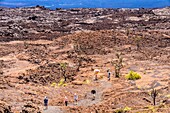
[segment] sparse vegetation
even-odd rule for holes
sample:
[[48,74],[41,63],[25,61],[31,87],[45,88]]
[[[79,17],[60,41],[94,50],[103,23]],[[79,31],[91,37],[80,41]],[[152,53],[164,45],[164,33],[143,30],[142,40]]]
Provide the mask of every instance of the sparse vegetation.
[[126,106],[124,109],[124,112],[127,112],[131,110],[131,108]]
[[56,83],[54,82],[50,85],[53,87],[57,86],[56,85]]
[[66,84],[64,79],[61,79],[58,84],[58,86],[67,86],[67,84]]
[[64,82],[66,82],[67,78],[66,72],[67,66],[69,64],[65,63],[60,63],[60,70],[61,74],[64,78]]
[[126,106],[125,108],[121,108],[116,110],[115,113],[126,113],[132,110],[131,109],[131,108]]
[[142,38],[139,36],[135,36],[134,40],[136,44],[137,50],[141,49],[140,48],[140,43]]
[[148,106],[148,109],[153,112],[157,111],[156,110],[154,106]]
[[123,109],[118,109],[114,112],[117,113],[124,113]]
[[155,107],[156,103],[156,98],[158,95],[158,91],[157,90],[153,88],[151,92],[151,96],[153,99],[153,104]]
[[[169,85],[170,87],[169,71],[170,55],[169,49],[170,45],[169,40],[170,33],[168,28],[170,17],[165,15],[164,16],[158,15],[151,9],[140,9],[136,10],[118,9],[72,9],[68,10],[63,9],[54,11],[31,7],[32,8],[18,8],[14,9],[6,8],[2,8],[2,15],[0,28],[2,28],[0,32],[1,41],[0,46],[0,75],[3,74],[0,78],[0,89],[2,90],[0,96],[0,101],[5,102],[11,106],[12,111],[16,109],[19,113],[25,103],[30,101],[37,106],[41,108],[44,96],[49,97],[49,108],[46,112],[52,108],[55,112],[68,112],[77,113],[75,112],[86,113],[94,112],[102,113],[111,112],[126,113],[148,113],[156,112],[167,113],[170,106]],[[156,99],[151,99],[151,88],[155,87],[161,94],[155,97],[153,92],[152,96]],[[99,68],[100,72],[97,76],[98,80],[93,82],[94,70]],[[71,107],[63,107],[64,97],[68,97],[68,102]],[[96,91],[95,100],[91,101],[91,89]],[[73,99],[75,92],[79,98],[76,106]],[[33,16],[32,13],[39,17],[34,21],[28,19]],[[130,73],[126,80],[124,75]],[[115,51],[121,53],[115,55]],[[110,81],[106,78],[112,77]],[[120,78],[113,78],[113,75]],[[151,105],[153,102],[157,106]],[[110,73],[106,72],[109,68]],[[142,77],[143,79],[135,81]],[[169,13],[170,9],[166,8]],[[136,72],[129,72],[131,70]]]
[[136,72],[132,71],[130,71],[126,76],[125,74],[125,78],[129,80],[136,80],[141,78],[141,75]]
[[121,57],[121,53],[117,53],[116,55],[117,59],[114,61],[112,61],[112,65],[114,65],[115,69],[115,77],[119,78],[121,74],[120,72],[123,67],[123,58]]
[[77,53],[81,52],[81,50],[82,52],[81,47],[79,43],[76,42],[78,41],[75,41],[74,45],[73,48],[74,46],[74,51]]

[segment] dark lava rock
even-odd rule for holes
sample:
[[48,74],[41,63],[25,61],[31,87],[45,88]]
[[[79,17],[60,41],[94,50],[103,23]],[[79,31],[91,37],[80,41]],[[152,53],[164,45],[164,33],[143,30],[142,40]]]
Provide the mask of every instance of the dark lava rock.
[[11,106],[7,105],[5,102],[1,101],[0,102],[0,113],[12,113],[11,110]]
[[[102,9],[98,8],[94,9],[85,9],[81,8],[75,9],[64,9],[58,8],[55,10],[50,10],[42,6],[37,5],[36,7],[24,8],[0,8],[1,13],[0,14],[0,41],[24,40],[34,40],[45,39],[49,40],[78,31],[89,30],[95,31],[98,30],[109,30],[113,29],[115,30],[132,28],[130,29],[135,30],[140,30],[155,29],[153,30],[162,29],[168,29],[170,25],[169,24],[169,18],[170,20],[169,14],[170,8],[154,9],[142,9],[144,8],[138,9]],[[27,31],[25,32],[22,31]]]
[[22,111],[21,113],[42,113],[39,107],[32,103],[33,102],[29,102],[27,103],[23,106]]

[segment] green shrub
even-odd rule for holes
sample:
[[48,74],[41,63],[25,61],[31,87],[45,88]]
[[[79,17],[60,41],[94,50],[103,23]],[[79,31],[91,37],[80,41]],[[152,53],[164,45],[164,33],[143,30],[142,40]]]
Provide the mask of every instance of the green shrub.
[[87,80],[84,81],[84,84],[90,84],[91,81],[87,79]]
[[157,111],[156,110],[154,106],[148,106],[148,109],[152,111],[153,112]]
[[66,87],[67,85],[65,82],[62,86]]
[[125,108],[121,108],[116,110],[115,113],[128,113],[126,112],[131,111],[131,108],[126,106]]
[[141,79],[141,75],[136,72],[132,71],[131,71],[124,77],[129,80],[134,80]]
[[170,98],[170,94],[169,94],[165,96],[168,98]]
[[56,83],[54,82],[50,85],[53,87],[57,86],[56,85]]
[[131,108],[126,106],[124,109],[124,112],[127,112],[131,110]]
[[58,84],[58,86],[64,86],[62,85],[66,82],[65,81],[64,79],[61,79]]
[[114,112],[117,113],[124,113],[124,110],[122,109],[118,109]]

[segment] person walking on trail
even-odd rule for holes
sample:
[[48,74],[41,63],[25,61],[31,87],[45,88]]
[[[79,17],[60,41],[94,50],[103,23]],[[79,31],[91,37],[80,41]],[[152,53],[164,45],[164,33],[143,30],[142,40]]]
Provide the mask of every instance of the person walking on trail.
[[110,78],[111,74],[110,69],[107,70],[108,76],[107,77],[109,82],[110,80]]
[[45,95],[44,102],[45,110],[49,109],[48,108],[48,99]]
[[94,72],[94,76],[95,76],[94,80],[97,81],[99,79],[97,77],[99,72],[101,71],[99,69],[95,69]]
[[68,99],[65,95],[65,99],[64,100],[65,106],[68,106]]
[[74,101],[77,106],[78,96],[75,92],[74,97]]
[[91,94],[93,95],[92,100],[95,100],[96,92],[96,90],[91,90]]

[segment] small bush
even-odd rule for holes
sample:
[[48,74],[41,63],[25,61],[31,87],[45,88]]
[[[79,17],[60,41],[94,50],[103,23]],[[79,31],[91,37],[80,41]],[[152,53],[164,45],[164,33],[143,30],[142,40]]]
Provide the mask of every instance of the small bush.
[[141,79],[141,75],[136,72],[132,71],[131,71],[124,77],[129,80],[134,80]]
[[124,109],[125,112],[127,112],[131,110],[131,108],[126,106]]
[[90,84],[90,79],[89,81],[88,79],[84,81],[84,84]]
[[58,86],[64,86],[62,85],[66,82],[65,81],[64,79],[61,79],[58,84]]
[[122,109],[118,109],[114,112],[117,113],[124,113],[124,110]]
[[56,83],[54,82],[50,85],[53,87],[57,86],[56,85]]
[[61,86],[66,87],[68,85],[65,83]]
[[121,108],[116,110],[115,113],[128,113],[126,112],[131,111],[131,108],[126,106],[125,108]]
[[165,96],[168,98],[170,98],[170,94],[169,94]]
[[152,111],[153,112],[157,111],[156,110],[154,106],[148,106],[148,109]]

